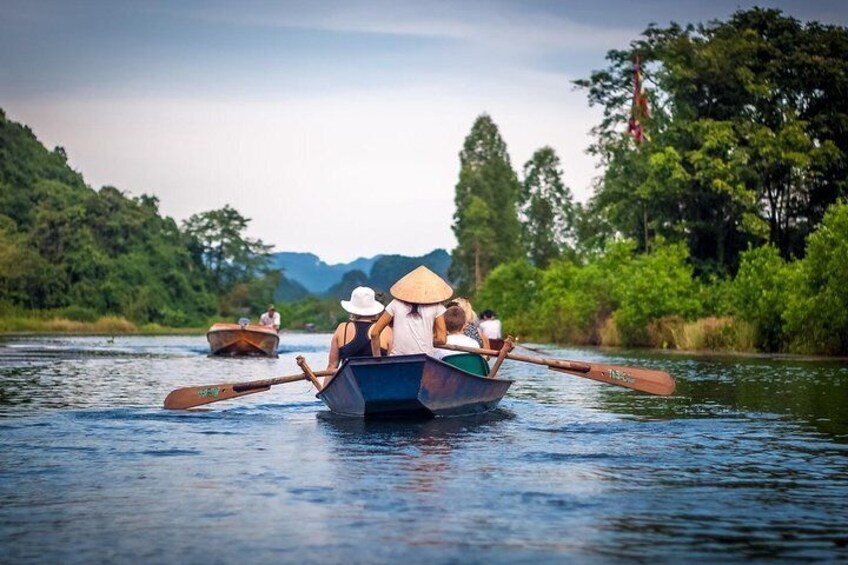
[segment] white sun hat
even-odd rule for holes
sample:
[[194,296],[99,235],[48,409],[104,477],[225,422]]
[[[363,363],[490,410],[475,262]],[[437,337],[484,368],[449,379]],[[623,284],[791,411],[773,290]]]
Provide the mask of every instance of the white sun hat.
[[351,294],[351,299],[348,301],[342,300],[340,303],[343,309],[352,314],[363,316],[373,316],[379,314],[384,310],[384,306],[375,299],[375,293],[373,289],[361,286],[354,289]]

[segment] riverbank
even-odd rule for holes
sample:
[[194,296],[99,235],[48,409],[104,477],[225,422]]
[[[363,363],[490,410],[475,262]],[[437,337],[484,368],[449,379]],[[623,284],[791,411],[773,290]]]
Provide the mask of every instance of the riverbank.
[[731,316],[709,317],[689,321],[677,316],[668,316],[649,323],[643,331],[644,339],[642,343],[633,344],[622,338],[622,332],[614,318],[610,317],[587,330],[580,330],[572,328],[568,331],[546,333],[538,330],[534,331],[527,327],[527,320],[522,320],[524,327],[512,327],[507,323],[504,328],[522,341],[541,343],[549,343],[563,346],[617,348],[690,352],[711,352],[736,354],[766,353],[756,347],[756,330],[754,325]]
[[204,333],[208,327],[169,327],[156,324],[136,324],[122,317],[116,316],[104,316],[92,321],[82,321],[61,317],[40,318],[23,316],[13,316],[9,317],[0,317],[0,335],[19,334],[63,334],[96,335],[199,335]]

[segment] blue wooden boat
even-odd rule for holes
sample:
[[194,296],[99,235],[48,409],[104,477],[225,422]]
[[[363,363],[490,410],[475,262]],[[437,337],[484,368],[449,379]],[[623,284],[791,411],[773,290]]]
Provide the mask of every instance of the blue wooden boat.
[[426,418],[446,416],[461,416],[484,413],[494,409],[506,393],[513,381],[480,376],[424,354],[376,358],[370,357],[352,358],[345,361],[330,381],[317,395],[334,413],[347,416],[370,418]]

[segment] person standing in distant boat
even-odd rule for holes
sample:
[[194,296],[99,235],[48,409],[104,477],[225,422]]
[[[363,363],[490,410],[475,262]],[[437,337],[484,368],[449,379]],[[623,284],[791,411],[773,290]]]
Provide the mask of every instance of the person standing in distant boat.
[[426,267],[422,265],[402,278],[391,287],[390,291],[394,299],[389,304],[370,332],[373,356],[380,356],[380,344],[379,337],[384,328],[393,322],[393,334],[391,355],[408,355],[424,353],[432,356],[435,352],[434,344],[444,344],[446,339],[446,330],[443,315],[447,311],[441,303],[452,297],[453,291],[450,285]]
[[483,334],[489,339],[502,339],[502,330],[501,321],[497,319],[495,313],[491,310],[486,310],[481,313],[481,320],[479,327]]
[[264,326],[273,327],[278,333],[280,328],[280,314],[276,312],[275,308],[273,304],[269,304],[267,311],[260,316],[260,325]]
[[[343,309],[350,314],[350,320],[338,325],[331,341],[327,370],[336,370],[341,362],[350,357],[372,356],[371,341],[368,332],[384,309],[383,305],[376,300],[375,293],[370,287],[358,287],[353,290],[349,301],[344,300],[340,302]],[[387,355],[391,347],[392,329],[387,327],[380,333],[380,345],[381,355]]]

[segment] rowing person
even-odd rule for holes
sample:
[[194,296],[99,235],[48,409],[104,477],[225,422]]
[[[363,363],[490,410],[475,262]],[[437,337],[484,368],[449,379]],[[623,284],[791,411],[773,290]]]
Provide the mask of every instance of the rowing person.
[[[339,324],[332,338],[327,369],[336,370],[340,363],[349,357],[371,356],[371,342],[369,336],[369,330],[385,308],[376,298],[374,290],[368,287],[357,287],[352,291],[350,300],[340,300],[341,307],[351,315],[349,321]],[[391,347],[392,329],[387,327],[381,331],[379,335],[380,351],[383,356],[387,355]]]
[[453,289],[440,277],[422,265],[403,277],[391,287],[390,292],[394,298],[371,329],[372,356],[380,355],[380,344],[379,337],[384,328],[393,322],[393,341],[390,355],[407,355],[424,353],[432,356],[435,352],[434,343],[440,345],[445,343],[446,335],[445,321],[442,317],[446,309],[441,303],[449,299],[453,293]]
[[278,332],[279,332],[281,321],[279,313],[275,311],[275,308],[273,304],[269,304],[267,311],[260,316],[260,325],[268,327],[272,327]]
[[486,309],[481,314],[481,321],[479,325],[479,328],[486,337],[491,340],[495,339],[499,340],[502,339],[502,328],[501,321],[496,318],[496,314],[491,310]]

